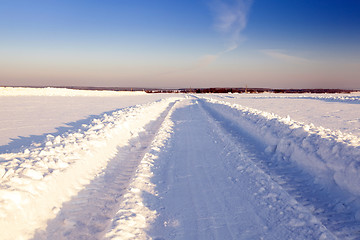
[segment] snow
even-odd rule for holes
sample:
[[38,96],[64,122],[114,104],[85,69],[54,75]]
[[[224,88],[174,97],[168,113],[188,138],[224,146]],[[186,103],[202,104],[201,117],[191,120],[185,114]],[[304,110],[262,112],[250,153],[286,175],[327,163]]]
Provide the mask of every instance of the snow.
[[61,96],[72,97],[76,96],[87,97],[104,97],[125,96],[142,95],[146,95],[146,93],[142,91],[131,92],[129,91],[100,91],[78,90],[74,89],[56,88],[37,88],[5,87],[0,87],[0,97],[7,96]]
[[150,150],[142,159],[134,177],[127,190],[127,191],[124,195],[118,211],[112,221],[111,227],[106,236],[106,238],[113,239],[113,238],[124,239],[130,238],[135,239],[147,239],[146,229],[156,220],[157,211],[149,208],[144,204],[145,200],[142,194],[145,192],[152,195],[156,195],[155,186],[151,181],[153,174],[151,169],[158,157],[160,150],[171,136],[173,123],[170,118],[171,115],[176,107],[173,107],[168,114],[155,138],[150,145]]
[[80,91],[64,89],[34,89],[0,88],[0,239],[356,239],[360,237],[360,173],[359,94],[320,95],[306,94],[219,94],[188,95],[176,94],[146,94],[142,92],[114,92]]
[[178,127],[174,132],[174,137],[170,140],[169,149],[160,156],[154,168],[153,182],[156,186],[157,196],[149,196],[148,204],[150,209],[156,209],[159,215],[156,222],[149,230],[149,235],[154,239],[259,239],[263,238],[274,239],[291,239],[318,238],[323,235],[330,239],[334,237],[317,221],[310,221],[313,217],[309,211],[301,206],[268,176],[249,159],[257,157],[247,149],[239,146],[226,134],[212,117],[195,101],[190,101],[174,112],[172,119]]
[[[223,116],[230,118],[234,118],[233,122],[240,122],[240,124],[245,131],[262,141],[267,146],[266,150],[269,152],[275,152],[276,158],[281,159],[285,158],[295,162],[301,166],[307,171],[312,173],[319,181],[325,181],[329,184],[336,183],[340,188],[349,191],[351,195],[360,196],[360,185],[356,184],[360,182],[360,167],[358,169],[360,152],[360,138],[349,134],[343,134],[338,131],[335,132],[321,127],[317,127],[292,120],[289,116],[284,118],[274,114],[246,107],[236,104],[210,99],[211,103],[221,103],[220,105],[212,104]],[[232,107],[230,109],[224,109],[223,105]]]
[[240,105],[275,114],[284,118],[288,116],[293,120],[307,124],[312,124],[318,127],[322,127],[334,131],[340,131],[344,134],[350,134],[360,137],[360,93],[346,94],[283,94],[263,93],[261,94],[226,94],[212,95],[212,98]]
[[121,92],[99,91],[93,91],[62,89],[36,89],[26,88],[22,89],[12,88],[0,88],[0,151],[11,151],[24,145],[28,145],[36,139],[36,141],[43,141],[45,133],[58,134],[64,133],[72,127],[78,128],[82,123],[81,121],[90,120],[92,115],[98,115],[105,112],[145,103],[156,101],[171,96],[166,94],[152,95],[141,92]]
[[53,209],[61,208],[62,203],[67,201],[85,186],[101,170],[114,155],[118,146],[126,145],[131,138],[135,137],[144,130],[143,127],[158,116],[171,102],[175,101],[173,97],[164,100],[102,114],[99,118],[95,118],[88,124],[82,124],[80,128],[57,136],[47,135],[44,143],[34,143],[23,151],[0,154],[1,168],[4,173],[1,182],[0,199],[1,203],[0,208],[0,231],[3,238],[15,238],[19,236],[31,236],[33,230],[39,228],[45,224],[48,219],[54,217]]

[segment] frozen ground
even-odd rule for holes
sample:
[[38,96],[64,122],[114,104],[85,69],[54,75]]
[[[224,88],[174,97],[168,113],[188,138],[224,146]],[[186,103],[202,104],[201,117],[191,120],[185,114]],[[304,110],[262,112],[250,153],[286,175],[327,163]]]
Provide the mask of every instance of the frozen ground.
[[[3,144],[0,148],[0,239],[9,239],[360,239],[360,152],[358,130],[359,104],[357,95],[338,96],[318,95],[166,95],[151,95],[136,93],[98,96],[98,92],[76,92],[64,90],[60,93],[43,90],[25,97],[17,92],[1,97],[1,122],[4,129],[16,119],[18,125],[1,138]],[[27,122],[26,132],[20,127]]]

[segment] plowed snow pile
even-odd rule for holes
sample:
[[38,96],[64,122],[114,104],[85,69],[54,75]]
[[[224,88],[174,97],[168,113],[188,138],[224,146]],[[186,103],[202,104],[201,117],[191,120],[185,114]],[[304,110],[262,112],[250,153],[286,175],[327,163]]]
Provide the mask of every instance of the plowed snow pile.
[[142,92],[105,92],[58,89],[36,89],[0,88],[0,239],[360,239],[360,97],[356,94],[339,95],[241,94],[208,94],[200,95],[164,94],[146,94]]

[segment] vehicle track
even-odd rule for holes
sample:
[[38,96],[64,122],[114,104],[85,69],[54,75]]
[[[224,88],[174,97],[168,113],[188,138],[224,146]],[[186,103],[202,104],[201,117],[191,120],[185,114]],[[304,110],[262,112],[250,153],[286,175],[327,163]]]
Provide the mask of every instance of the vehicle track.
[[[323,225],[331,231],[334,235],[340,239],[360,239],[360,221],[355,218],[356,209],[354,205],[355,199],[351,198],[347,199],[348,194],[338,189],[331,189],[321,184],[316,182],[312,176],[301,169],[295,164],[288,159],[283,159],[279,161],[276,156],[270,153],[266,153],[264,145],[250,135],[239,125],[235,122],[225,117],[214,109],[210,103],[200,101],[202,106],[209,115],[213,117],[220,127],[226,131],[234,141],[244,146],[258,156],[252,159],[257,166],[265,172],[290,195],[298,202],[309,210],[315,217],[321,221]],[[243,140],[245,135],[246,141]]]
[[37,232],[34,239],[96,239],[103,238],[105,231],[118,210],[122,197],[140,162],[143,157],[149,149],[148,148],[165,118],[175,103],[171,103],[156,121],[152,121],[146,126],[144,131],[139,134],[139,136],[131,140],[127,146],[117,148],[117,154],[94,180],[68,202],[63,205],[55,219],[49,221],[46,230]]
[[221,123],[208,112],[198,100],[194,99],[174,112],[172,118],[175,124],[173,136],[166,151],[161,155],[155,164],[153,182],[159,195],[148,200],[149,204],[156,202],[153,207],[159,214],[158,218],[149,231],[149,235],[155,239],[300,239],[336,239],[333,235],[319,222],[309,210],[300,204],[279,185],[268,176],[256,163],[261,155],[256,148],[249,148],[248,139],[242,135],[242,139],[236,139],[228,132],[224,130]]

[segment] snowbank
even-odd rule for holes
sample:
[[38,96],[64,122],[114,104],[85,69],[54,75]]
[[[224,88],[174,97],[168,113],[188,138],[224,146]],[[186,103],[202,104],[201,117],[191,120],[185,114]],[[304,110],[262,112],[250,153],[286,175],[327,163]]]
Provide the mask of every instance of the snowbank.
[[61,88],[34,88],[0,87],[0,96],[89,96],[108,97],[121,96],[140,95],[147,94],[143,91],[100,91],[80,90]]
[[226,118],[231,120],[239,126],[245,131],[267,146],[266,151],[274,155],[277,160],[282,161],[290,160],[295,162],[306,171],[312,174],[316,180],[329,186],[334,184],[357,198],[360,196],[360,138],[349,134],[344,134],[339,131],[335,132],[321,127],[316,127],[311,124],[306,124],[294,121],[290,117],[284,118],[274,114],[242,106],[238,104],[233,104],[223,101],[207,98],[207,101],[213,104],[206,104],[212,109],[220,113]]
[[150,145],[150,148],[141,161],[135,175],[125,193],[121,202],[119,209],[111,223],[111,227],[106,235],[106,239],[149,239],[145,231],[149,228],[150,224],[154,222],[158,214],[156,210],[150,209],[144,198],[145,194],[157,195],[155,188],[156,186],[150,181],[154,174],[152,171],[154,164],[166,142],[171,136],[173,132],[173,127],[174,123],[171,119],[171,115],[176,108],[177,102],[174,107],[170,110],[155,137]]
[[117,152],[117,147],[126,145],[130,139],[137,136],[149,122],[158,118],[163,111],[178,98],[170,98],[159,101],[115,111],[110,114],[104,114],[94,120],[89,124],[83,124],[80,129],[57,136],[48,135],[45,143],[34,143],[22,152],[4,154],[0,154],[0,239],[15,239],[31,237],[36,229],[44,227],[47,221],[57,214],[63,202],[68,200],[87,185]]

